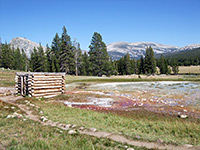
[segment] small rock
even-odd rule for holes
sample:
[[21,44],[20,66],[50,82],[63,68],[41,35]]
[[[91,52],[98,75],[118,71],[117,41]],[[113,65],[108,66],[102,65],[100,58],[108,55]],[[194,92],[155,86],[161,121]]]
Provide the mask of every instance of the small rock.
[[9,109],[9,107],[7,106],[2,107],[5,109]]
[[64,126],[67,131],[71,126],[71,124],[68,124]]
[[15,118],[15,116],[13,115],[8,115],[7,118]]
[[60,133],[63,133],[63,131],[59,130]]
[[76,125],[72,125],[71,128],[76,128]]
[[43,114],[43,111],[40,111],[39,114]]
[[71,107],[72,107],[72,104],[69,104],[66,106]]
[[137,135],[136,134],[135,138],[140,139],[141,137]]
[[15,107],[11,107],[11,109],[15,109]]
[[182,146],[189,148],[193,147],[194,146],[189,144],[185,144]]
[[27,105],[31,105],[30,104],[29,100],[28,102],[26,102]]
[[13,115],[19,119],[23,117],[22,115],[17,113],[18,112],[14,112]]
[[183,119],[187,118],[189,117],[185,114],[180,114],[182,115],[178,115],[179,117]]
[[75,134],[78,133],[74,130],[70,130],[69,129],[68,134]]
[[187,110],[185,109],[182,111],[187,112]]
[[39,109],[41,107],[35,106],[36,109]]
[[28,106],[35,107],[35,105],[33,104],[31,104]]
[[127,150],[134,150],[134,148],[127,148]]
[[96,132],[98,130],[95,128],[89,128],[88,130],[92,132]]
[[48,120],[46,117],[43,116],[39,119],[44,122]]
[[164,141],[162,139],[158,139],[157,142],[158,143],[162,144]]
[[84,127],[80,127],[79,130],[83,131],[84,129]]

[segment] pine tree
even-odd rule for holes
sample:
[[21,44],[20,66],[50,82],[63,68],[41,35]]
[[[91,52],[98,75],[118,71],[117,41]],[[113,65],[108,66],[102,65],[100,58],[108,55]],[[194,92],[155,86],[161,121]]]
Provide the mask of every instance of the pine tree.
[[150,47],[152,46],[148,47],[147,46],[145,57],[145,73],[150,74],[154,74],[156,71],[156,63],[154,53],[152,48]]
[[125,70],[124,65],[125,67],[124,62],[124,57],[123,57],[119,59],[118,64],[118,73],[121,75],[125,75]]
[[40,72],[47,72],[47,68],[48,70],[47,65],[47,59],[45,55],[44,51],[41,45],[38,47],[38,66],[37,71]]
[[196,58],[196,65],[199,65],[200,63],[199,64],[199,60],[200,59]]
[[29,60],[26,54],[22,48],[21,53],[22,57],[22,61],[23,65],[22,70],[27,71],[28,71],[29,65]]
[[112,61],[112,69],[113,67],[112,75],[118,75],[118,64],[116,60]]
[[107,48],[105,43],[102,41],[102,37],[99,33],[95,32],[93,35],[90,46],[89,47],[90,49],[89,54],[91,66],[93,71],[93,75],[101,76],[107,74],[107,72],[105,71],[107,71],[105,67],[109,60],[109,56],[107,52]]
[[7,68],[8,68],[12,69],[14,65],[14,55],[13,57],[14,52],[13,51],[7,43],[5,43],[2,48],[2,67]]
[[112,65],[112,60],[110,57],[108,62],[107,60],[105,64],[104,63],[105,67],[104,65],[105,75],[107,76],[111,76],[113,73],[114,69]]
[[165,61],[163,55],[161,54],[159,67],[160,71],[160,74],[165,74],[166,73],[165,66]]
[[23,70],[22,64],[23,66],[24,64],[22,61],[22,56],[20,52],[20,50],[18,47],[15,51],[14,49],[14,68],[12,69],[19,70]]
[[136,64],[134,59],[129,60],[131,61],[131,74],[135,74],[136,72]]
[[87,68],[88,70],[89,58],[86,52],[84,52],[84,54],[82,56],[81,71],[80,69],[81,75],[88,75],[88,71]]
[[141,66],[141,59],[138,59],[136,62],[136,74],[140,75],[141,73],[141,68],[140,70]]
[[167,61],[164,57],[164,64],[165,70],[165,74],[170,74],[170,72],[169,68],[170,68],[168,64],[168,59]]
[[59,59],[60,61],[60,55],[59,57],[60,53],[61,45],[61,40],[57,32],[55,36],[53,39],[51,47],[51,64],[53,65],[50,65],[54,68],[51,68],[51,71],[54,72],[60,72],[60,63]]
[[0,67],[2,67],[2,52],[3,44],[1,42],[1,37],[0,40]]
[[138,69],[138,74],[145,74],[145,65],[143,55],[141,55],[139,64]]
[[30,65],[30,69],[32,72],[36,72],[38,69],[37,68],[39,67],[38,58],[39,56],[36,48],[34,46],[34,48],[31,54]]
[[67,33],[67,31],[64,25],[63,30],[63,31],[61,39],[61,43],[59,55],[60,55],[59,59],[60,65],[60,69],[61,71],[66,73],[67,74],[75,74],[75,65],[74,56],[73,47],[72,45],[70,36]]
[[53,71],[52,70],[52,53],[51,55],[52,52],[49,46],[48,45],[47,43],[46,47],[46,51],[45,54],[46,52],[47,66],[47,71],[50,72],[55,72]]
[[174,58],[172,61],[172,65],[171,68],[172,66],[172,70],[176,76],[177,73],[178,75],[179,69],[179,67],[177,62]]
[[150,45],[149,50],[150,48],[150,52],[151,66],[151,74],[157,73],[156,72],[156,63],[153,49],[152,49]]
[[125,73],[126,75],[130,75],[131,73],[131,66],[130,59],[130,55],[127,53],[124,57],[124,65]]

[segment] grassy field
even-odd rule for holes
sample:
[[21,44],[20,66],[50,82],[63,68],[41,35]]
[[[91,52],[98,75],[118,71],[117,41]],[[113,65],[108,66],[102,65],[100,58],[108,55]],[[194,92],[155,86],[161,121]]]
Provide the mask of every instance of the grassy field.
[[199,74],[200,74],[200,66],[180,66],[179,69],[179,73],[182,74],[187,74],[185,73],[189,74],[191,73],[196,74],[194,73]]
[[[0,149],[13,150],[17,149],[30,150],[56,150],[54,149],[61,150],[95,150],[106,149],[110,150],[114,149],[118,150],[125,149],[125,145],[106,139],[101,139],[90,136],[82,135],[77,133],[73,135],[68,134],[67,131],[62,130],[55,127],[46,126],[42,126],[42,125],[38,123],[27,119],[26,121],[19,119],[14,118],[12,119],[6,117],[11,114],[15,111],[17,111],[17,107],[15,110],[5,108],[5,106],[12,106],[5,104],[0,101]],[[138,147],[128,146],[133,148],[137,150],[143,150],[147,149],[143,147]]]
[[[122,76],[101,77],[89,76],[73,76],[67,75],[66,78],[66,83],[81,82],[131,82],[150,81],[200,81],[200,75],[196,76],[176,76],[172,75],[164,76],[154,75],[156,76],[151,76],[141,75],[142,78],[138,78],[138,75]],[[18,71],[10,70],[0,70],[0,87],[5,87],[14,86],[15,84],[15,73]],[[180,67],[181,73],[185,73],[187,69],[188,68],[190,68],[190,67]],[[193,72],[191,71],[190,73],[195,73],[194,69],[195,70],[199,70],[197,68],[197,66],[192,67],[191,65],[191,69]],[[188,73],[190,72],[186,72]]]
[[[180,144],[190,144],[199,145],[200,143],[199,138],[200,140],[200,120],[196,119],[188,119],[184,120],[176,117],[148,112],[128,111],[130,112],[115,112],[103,113],[80,109],[72,108],[67,107],[60,103],[56,102],[49,102],[47,103],[44,101],[33,100],[32,102],[41,107],[44,112],[50,119],[55,121],[59,121],[63,123],[75,124],[79,126],[84,126],[88,128],[94,127],[99,130],[111,132],[125,135],[134,139],[138,136],[141,137],[140,140],[151,141],[156,141],[161,138],[165,143]],[[71,98],[68,96],[69,100]]]
[[15,73],[18,71],[6,70],[0,70],[0,87],[1,87],[5,86],[3,87],[14,86],[15,84]]
[[[161,139],[166,143],[170,143],[180,145],[185,144],[200,145],[200,120],[191,118],[183,119],[173,116],[153,113],[144,111],[131,111],[127,112],[123,111],[117,111],[95,112],[95,111],[79,109],[67,107],[59,102],[55,102],[56,98],[47,100],[40,100],[31,98],[27,98],[41,108],[41,109],[48,118],[54,121],[58,121],[67,124],[75,124],[78,126],[83,126],[87,128],[96,128],[101,131],[105,131],[124,135],[130,138],[143,141],[156,141]],[[21,119],[6,119],[7,115],[13,113],[13,110],[4,108],[5,105],[0,101],[0,149],[125,149],[124,145],[105,139],[100,139],[88,136],[78,134],[72,135],[67,134],[67,132],[54,127],[44,126],[41,125],[36,122],[29,120],[24,121]],[[116,82],[161,81],[200,81],[200,76],[142,76],[142,80],[137,77],[139,76],[126,76],[102,77],[66,76],[66,83],[81,82]],[[0,71],[0,86],[14,86],[15,71]],[[78,100],[84,99],[75,94],[73,95],[62,95],[56,99],[71,99]],[[133,147],[136,149],[145,149],[143,148]]]

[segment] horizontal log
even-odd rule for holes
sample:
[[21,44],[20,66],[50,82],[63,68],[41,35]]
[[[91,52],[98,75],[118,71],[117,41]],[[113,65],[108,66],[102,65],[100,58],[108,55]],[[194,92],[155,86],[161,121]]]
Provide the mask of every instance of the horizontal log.
[[59,82],[63,82],[61,78],[39,78],[35,79],[31,82],[36,81],[52,81]]
[[[57,96],[58,95],[49,95],[47,96],[42,96],[45,98],[49,98]],[[59,95],[61,94],[57,94]]]
[[37,82],[39,83],[32,84],[37,87],[38,86],[62,86],[62,84],[58,82],[54,83],[50,82],[52,83],[41,83]]
[[62,78],[64,77],[60,75],[47,75],[49,76],[43,75],[34,75],[33,78],[43,78],[41,77],[48,78],[59,78],[57,77]]
[[40,72],[42,73],[32,73],[33,76],[42,76],[40,75],[45,76],[65,76],[65,73],[44,73]]
[[47,90],[34,90],[33,93],[35,94],[48,93],[61,92],[59,93],[63,92],[59,89],[49,89]]
[[62,88],[62,86],[35,86],[35,85],[31,88],[34,89],[47,89],[58,88]]
[[62,93],[60,92],[53,92],[55,93],[49,92],[51,93],[46,93],[38,94],[32,93],[32,96],[35,97],[41,97],[39,96],[43,97],[42,96],[55,95],[60,95]]
[[62,83],[61,80],[41,80],[39,81],[35,81],[31,82],[34,84],[39,83]]

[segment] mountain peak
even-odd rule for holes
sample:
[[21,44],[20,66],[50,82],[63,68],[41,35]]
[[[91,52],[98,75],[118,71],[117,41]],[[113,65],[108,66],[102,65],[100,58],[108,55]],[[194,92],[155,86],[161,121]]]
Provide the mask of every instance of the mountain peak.
[[[20,37],[16,37],[14,38],[10,41],[10,45],[14,47],[15,49],[19,48],[21,50],[22,48],[25,52],[28,58],[30,58],[32,52],[35,46],[35,48],[36,48],[40,46],[41,45],[37,43],[32,41],[25,38]],[[46,47],[42,46],[45,52],[46,48]]]

